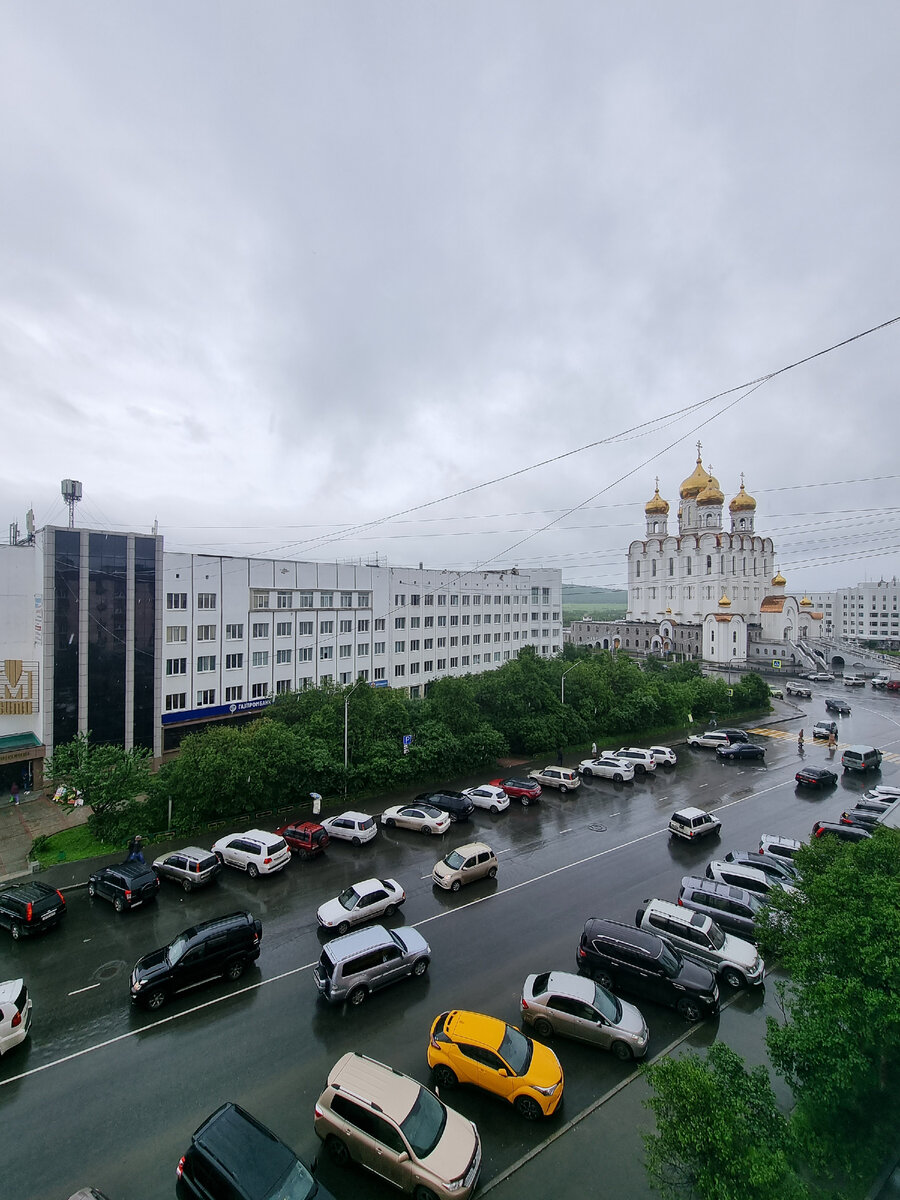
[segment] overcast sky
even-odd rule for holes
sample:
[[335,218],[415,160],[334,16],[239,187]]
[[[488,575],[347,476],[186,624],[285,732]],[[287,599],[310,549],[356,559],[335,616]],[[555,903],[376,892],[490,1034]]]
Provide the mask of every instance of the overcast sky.
[[[0,401],[3,436],[0,506],[3,532],[33,504],[37,524],[66,521],[58,481],[77,477],[85,486],[79,524],[145,530],[158,518],[168,548],[449,567],[559,565],[565,582],[624,586],[627,543],[641,534],[656,475],[675,515],[678,485],[694,468],[696,438],[729,500],[744,477],[792,592],[899,574],[898,325],[673,419],[671,415],[899,316],[897,3],[758,3],[447,0],[366,3],[5,0],[0,8]],[[560,462],[524,469],[600,440]]]

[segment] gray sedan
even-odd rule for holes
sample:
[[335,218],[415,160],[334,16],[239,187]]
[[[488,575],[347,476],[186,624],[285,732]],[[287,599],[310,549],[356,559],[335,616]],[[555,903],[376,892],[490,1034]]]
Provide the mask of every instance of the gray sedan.
[[640,1011],[634,1006],[618,998],[591,979],[565,972],[553,971],[528,976],[524,984],[521,1001],[523,1023],[533,1026],[535,1033],[544,1038],[557,1033],[610,1050],[621,1060],[645,1057],[649,1038],[648,1027]]

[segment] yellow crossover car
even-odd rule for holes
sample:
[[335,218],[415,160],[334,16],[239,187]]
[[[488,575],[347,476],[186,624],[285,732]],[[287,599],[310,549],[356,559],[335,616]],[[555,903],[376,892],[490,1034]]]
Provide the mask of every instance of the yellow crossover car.
[[427,1056],[436,1086],[447,1088],[459,1083],[472,1084],[497,1095],[511,1103],[522,1116],[530,1120],[552,1115],[561,1103],[564,1081],[562,1068],[555,1054],[540,1042],[535,1042],[517,1029],[494,1017],[466,1011],[454,1010],[437,1016],[432,1026]]

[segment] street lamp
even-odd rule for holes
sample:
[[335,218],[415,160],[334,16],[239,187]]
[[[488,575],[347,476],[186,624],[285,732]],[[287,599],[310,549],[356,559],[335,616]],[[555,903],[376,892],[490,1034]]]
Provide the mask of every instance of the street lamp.
[[360,679],[350,690],[346,695],[344,702],[344,793],[346,798],[347,784],[348,758],[348,710],[349,700],[355,690],[367,681]]
[[578,666],[583,664],[580,660],[563,672],[561,678],[561,705],[565,705],[565,678],[568,673],[576,668]]

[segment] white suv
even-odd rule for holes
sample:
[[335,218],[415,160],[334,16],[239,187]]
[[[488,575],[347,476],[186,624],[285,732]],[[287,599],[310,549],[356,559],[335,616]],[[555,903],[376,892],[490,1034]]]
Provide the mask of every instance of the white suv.
[[629,748],[621,748],[615,752],[614,756],[631,762],[637,774],[642,774],[656,770],[657,762],[653,751],[643,748],[631,747]]
[[22,978],[0,983],[0,1057],[25,1039],[30,1029],[32,1014],[32,1002]]
[[801,848],[802,844],[799,840],[779,835],[762,834],[759,841],[759,854],[772,856],[790,863]]
[[668,827],[670,834],[690,840],[698,838],[708,834],[719,834],[721,829],[721,822],[711,814],[695,807],[687,807],[672,814]]
[[763,982],[766,967],[755,946],[744,940],[724,932],[709,916],[664,900],[650,898],[636,913],[635,922],[638,928],[660,935],[679,949],[684,957],[705,966],[731,987],[755,986]]
[[368,814],[354,811],[348,811],[336,816],[323,819],[320,823],[331,839],[346,840],[357,846],[373,839],[377,834],[377,824],[374,817]]
[[690,746],[706,748],[713,748],[730,745],[730,739],[727,733],[716,730],[710,730],[700,734],[689,735],[686,743]]
[[674,767],[677,763],[677,756],[674,750],[669,747],[663,746],[651,746],[649,749],[657,764],[667,767]]
[[599,758],[583,760],[579,765],[578,769],[584,777],[589,778],[593,777],[610,778],[617,782],[630,782],[634,780],[635,769],[632,761],[608,755]]
[[220,862],[246,871],[251,878],[280,871],[291,861],[291,853],[284,838],[276,834],[257,829],[252,829],[243,833],[228,835],[216,841],[212,847],[212,851]]

